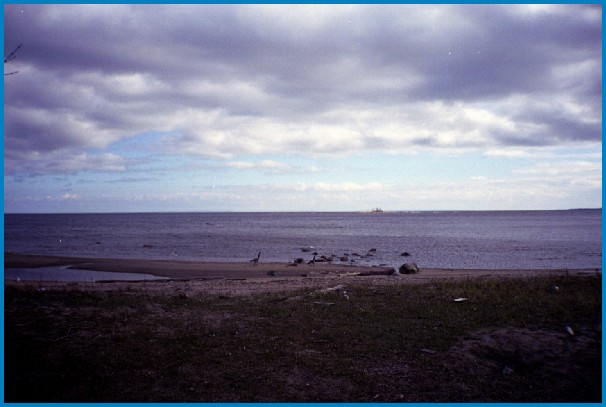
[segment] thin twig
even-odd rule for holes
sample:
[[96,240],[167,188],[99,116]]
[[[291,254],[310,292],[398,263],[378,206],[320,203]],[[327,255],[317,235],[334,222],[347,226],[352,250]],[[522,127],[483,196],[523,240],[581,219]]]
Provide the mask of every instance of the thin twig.
[[67,334],[65,336],[59,337],[60,338],[49,340],[52,342],[56,342],[60,340],[64,339],[70,336],[71,330],[72,332],[73,327],[70,327],[68,330]]

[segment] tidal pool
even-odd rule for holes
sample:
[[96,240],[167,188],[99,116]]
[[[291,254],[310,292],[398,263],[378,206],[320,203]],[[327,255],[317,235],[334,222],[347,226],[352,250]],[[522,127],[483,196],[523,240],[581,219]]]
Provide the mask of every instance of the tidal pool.
[[69,269],[67,265],[60,267],[24,268],[13,268],[5,269],[4,274],[5,280],[22,281],[49,281],[72,282],[92,282],[112,280],[129,281],[156,280],[164,280],[168,277],[160,277],[148,274],[134,273],[125,273],[83,270]]

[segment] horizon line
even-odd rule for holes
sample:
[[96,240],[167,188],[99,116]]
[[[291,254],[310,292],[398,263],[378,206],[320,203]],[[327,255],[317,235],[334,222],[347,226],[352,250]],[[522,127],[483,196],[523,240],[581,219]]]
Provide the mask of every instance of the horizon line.
[[257,211],[251,210],[247,211],[223,210],[205,210],[193,211],[189,210],[163,211],[152,210],[148,211],[115,211],[99,212],[92,211],[54,212],[5,212],[4,215],[75,215],[98,214],[187,214],[206,213],[210,214],[229,213],[242,213],[259,214],[264,213],[268,214],[272,213],[276,214],[301,213],[351,213],[379,215],[387,213],[432,213],[455,212],[545,212],[568,211],[599,210],[603,210],[601,206],[594,208],[577,208],[555,209],[441,209],[397,210],[383,210],[379,213],[372,210],[357,210],[345,211],[341,210],[333,211],[294,210],[290,211],[285,210],[279,211]]

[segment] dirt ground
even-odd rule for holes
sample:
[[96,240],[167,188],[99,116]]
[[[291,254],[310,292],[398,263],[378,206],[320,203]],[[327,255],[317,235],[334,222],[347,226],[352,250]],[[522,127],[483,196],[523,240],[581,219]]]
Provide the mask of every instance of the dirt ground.
[[[539,330],[504,328],[493,331],[477,333],[464,339],[444,355],[447,368],[457,374],[481,378],[492,386],[516,383],[511,389],[513,393],[511,397],[515,400],[515,392],[532,391],[551,395],[553,401],[561,400],[562,394],[573,394],[583,388],[588,394],[577,394],[578,400],[599,400],[600,389],[593,384],[601,383],[601,326],[584,326],[577,328],[573,336],[564,330],[559,332]],[[477,386],[466,387],[464,383],[459,383],[469,395],[471,400],[475,398],[473,392],[477,390]]]

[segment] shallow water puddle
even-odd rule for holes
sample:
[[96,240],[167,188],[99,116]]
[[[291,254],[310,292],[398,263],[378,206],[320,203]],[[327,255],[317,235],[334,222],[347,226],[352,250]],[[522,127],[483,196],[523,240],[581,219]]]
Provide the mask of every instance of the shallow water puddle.
[[24,281],[51,281],[90,282],[114,280],[127,281],[156,280],[163,280],[167,277],[160,277],[148,274],[134,273],[105,272],[101,271],[80,270],[70,269],[66,266],[60,267],[24,268],[13,268],[5,269],[4,274],[5,280]]

